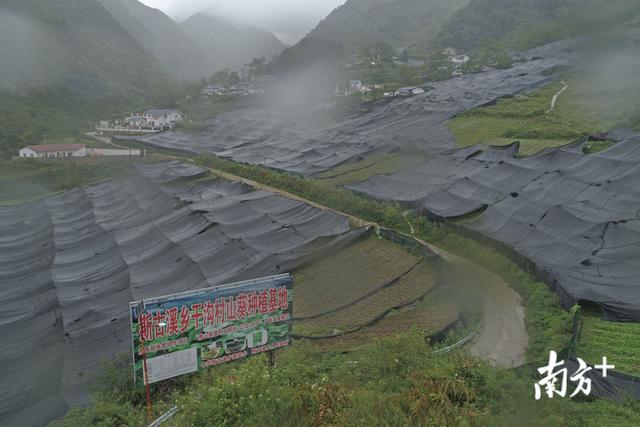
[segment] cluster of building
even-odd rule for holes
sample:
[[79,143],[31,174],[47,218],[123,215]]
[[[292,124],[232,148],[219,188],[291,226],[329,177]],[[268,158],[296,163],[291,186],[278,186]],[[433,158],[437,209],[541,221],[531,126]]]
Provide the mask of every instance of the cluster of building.
[[[353,80],[345,84],[336,86],[334,93],[335,96],[346,96],[354,94],[359,94],[364,95],[370,93],[375,90],[384,90],[384,85],[368,85],[359,80]],[[409,97],[422,94],[426,92],[426,90],[419,86],[408,86],[410,87],[405,87],[392,91],[387,91],[383,93],[383,97]]]
[[448,47],[443,50],[444,56],[445,54],[454,67],[453,76],[458,76],[464,74],[462,69],[464,65],[468,63],[471,59],[469,55],[465,54],[459,54],[456,49],[451,47]]
[[205,97],[222,96],[243,96],[260,95],[265,93],[273,82],[274,78],[271,76],[262,76],[254,78],[249,81],[242,81],[236,84],[227,86],[220,84],[212,84],[208,85],[201,90],[201,95]]
[[101,121],[96,125],[96,134],[113,133],[155,133],[173,129],[180,123],[184,121],[184,116],[178,109],[153,109],[137,114],[132,114],[123,120],[109,121]]
[[390,96],[409,97],[419,95],[425,93],[426,91],[425,89],[419,86],[408,86],[410,87],[405,87],[397,89],[393,94],[394,95],[387,95],[385,92],[385,96]]
[[383,89],[383,85],[369,85],[364,83],[360,80],[352,80],[343,84],[336,85],[334,92],[334,96],[346,96],[354,94],[359,94],[364,95],[373,91],[377,89]]
[[93,148],[88,148],[83,144],[71,144],[53,144],[33,145],[25,147],[19,150],[19,157],[24,158],[34,158],[60,160],[89,157],[112,156],[141,156],[141,151],[137,149],[115,149]]

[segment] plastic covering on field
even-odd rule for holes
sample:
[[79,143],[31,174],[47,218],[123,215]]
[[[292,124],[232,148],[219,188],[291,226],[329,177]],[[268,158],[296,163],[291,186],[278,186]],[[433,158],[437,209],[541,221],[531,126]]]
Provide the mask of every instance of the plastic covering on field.
[[103,359],[131,350],[128,303],[135,300],[218,285],[223,283],[287,272],[356,238],[360,231],[349,231],[347,218],[265,191],[257,191],[246,185],[221,179],[196,180],[206,172],[193,164],[171,163],[141,165],[134,176],[110,181],[52,196],[36,203],[0,208],[0,332],[4,340],[0,350],[0,426],[41,425],[65,412],[69,406],[87,403],[87,385]]
[[256,164],[309,176],[320,173],[343,163],[357,160],[368,154],[393,151],[399,149],[418,149],[433,153],[453,148],[453,138],[445,123],[461,112],[493,102],[499,98],[535,89],[553,80],[559,71],[577,64],[579,40],[569,40],[546,45],[523,53],[524,61],[518,62],[510,69],[496,69],[429,84],[432,88],[424,94],[409,98],[395,98],[374,103],[366,113],[348,117],[342,116],[330,118],[320,113],[307,120],[284,118],[276,106],[247,108],[219,114],[210,121],[207,129],[199,133],[181,132],[170,132],[140,139],[153,146],[197,153],[211,153],[243,163]]
[[433,217],[455,218],[485,209],[480,216],[463,225],[509,246],[534,263],[544,278],[559,294],[567,308],[580,300],[594,302],[602,306],[606,317],[612,320],[640,321],[640,134],[627,130],[615,130],[606,136],[617,143],[607,150],[591,155],[583,154],[584,140],[560,148],[548,149],[532,157],[516,158],[518,144],[499,148],[477,146],[434,157],[424,164],[387,176],[375,176],[359,184],[348,186],[352,190],[380,199],[414,203],[423,212]]

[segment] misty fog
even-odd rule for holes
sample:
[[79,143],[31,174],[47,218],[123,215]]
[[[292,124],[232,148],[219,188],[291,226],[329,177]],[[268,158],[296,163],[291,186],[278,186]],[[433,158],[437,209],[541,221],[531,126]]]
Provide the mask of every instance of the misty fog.
[[347,0],[201,0],[142,0],[142,2],[152,7],[159,8],[176,20],[181,21],[198,12],[209,11],[217,15],[238,23],[246,24],[269,30],[285,43],[291,45],[296,43],[322,19],[336,7],[343,4]]

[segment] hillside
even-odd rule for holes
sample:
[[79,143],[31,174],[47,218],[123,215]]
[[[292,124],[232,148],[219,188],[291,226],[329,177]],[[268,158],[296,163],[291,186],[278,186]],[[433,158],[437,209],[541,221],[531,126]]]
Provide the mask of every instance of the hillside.
[[102,5],[117,19],[125,30],[156,57],[170,75],[176,78],[197,79],[211,75],[213,71],[208,69],[204,51],[182,31],[179,25],[161,11],[147,6],[136,0],[99,0]]
[[181,29],[206,53],[206,66],[213,71],[224,68],[239,68],[244,64],[250,62],[253,57],[265,57],[269,59],[281,52],[286,47],[277,37],[268,31],[247,26],[237,25],[207,13],[198,13],[180,24]]
[[37,0],[5,0],[0,11],[0,58],[0,89],[15,91],[36,86],[63,86],[72,94],[95,97],[107,94],[128,93],[144,93],[165,80],[166,76],[157,60],[148,52],[95,0],[59,0],[55,2],[44,2]]
[[344,5],[337,8],[323,20],[309,33],[307,37],[336,43],[342,46],[346,52],[355,52],[358,48],[384,42],[396,48],[406,47],[416,44],[423,44],[434,36],[440,28],[458,8],[466,4],[467,0],[349,0]]
[[118,116],[135,106],[141,108],[155,101],[159,94],[170,99],[169,80],[160,63],[129,34],[97,0],[58,0],[54,2],[35,0],[4,0],[0,9],[0,116],[0,157],[7,158],[17,154],[17,149],[27,144],[39,143],[46,134],[50,139],[77,135],[96,118]]
[[456,48],[468,50],[478,47],[487,39],[493,39],[503,42],[512,48],[524,49],[541,45],[545,43],[591,32],[631,20],[640,16],[640,7],[637,0],[470,0],[468,5],[459,9],[442,28],[436,39],[435,44],[441,47],[452,46]]

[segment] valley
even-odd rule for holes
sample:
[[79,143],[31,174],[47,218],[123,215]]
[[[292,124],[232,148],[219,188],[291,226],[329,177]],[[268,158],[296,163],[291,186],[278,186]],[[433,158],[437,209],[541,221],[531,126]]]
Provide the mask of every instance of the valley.
[[[230,17],[230,9],[184,4],[181,14],[154,0],[63,0],[45,3],[29,0],[0,4],[0,213],[0,328],[7,342],[0,354],[0,424],[11,426],[144,426],[157,419],[166,426],[495,425],[574,426],[635,425],[638,418],[640,233],[640,150],[639,9],[633,1],[460,0],[347,0],[305,32],[290,24],[303,16],[263,17],[264,27],[254,26],[259,7],[247,9],[245,19]],[[170,330],[158,299],[221,292],[287,272],[294,278],[284,295],[255,292],[207,301],[218,305],[205,321],[204,305],[184,305]],[[533,392],[553,351],[572,373],[587,362],[588,397]],[[178,352],[192,352],[196,369],[149,382],[160,362]],[[299,42],[287,47],[275,34],[300,32]],[[263,309],[274,317],[250,335],[243,328],[263,321]],[[149,325],[140,320],[152,304],[158,304]],[[614,366],[606,376],[597,370],[608,361]],[[269,347],[271,333],[280,337],[276,347]]]

